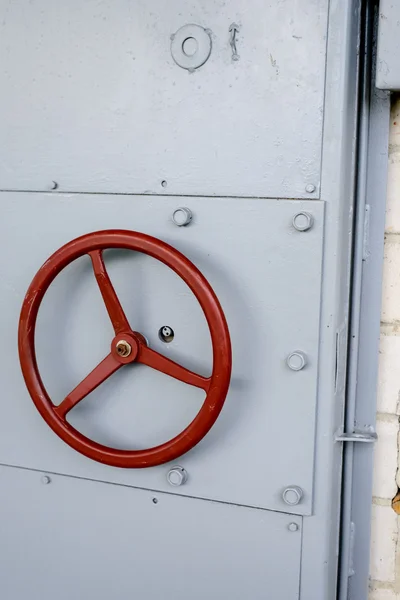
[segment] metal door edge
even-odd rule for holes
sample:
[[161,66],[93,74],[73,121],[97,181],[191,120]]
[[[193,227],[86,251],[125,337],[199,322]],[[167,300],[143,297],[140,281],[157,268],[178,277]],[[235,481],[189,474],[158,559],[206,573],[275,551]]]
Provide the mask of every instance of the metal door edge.
[[[382,284],[388,154],[390,107],[390,94],[375,88],[376,35],[378,15],[374,0],[368,0],[366,4],[364,45],[360,48],[363,63],[361,75],[358,140],[357,182],[353,261],[350,334],[348,352],[348,367],[345,424],[345,432],[363,431],[367,434],[375,431]],[[338,600],[359,600],[368,598],[369,567],[374,444],[360,443],[353,439],[344,441],[342,506]]]

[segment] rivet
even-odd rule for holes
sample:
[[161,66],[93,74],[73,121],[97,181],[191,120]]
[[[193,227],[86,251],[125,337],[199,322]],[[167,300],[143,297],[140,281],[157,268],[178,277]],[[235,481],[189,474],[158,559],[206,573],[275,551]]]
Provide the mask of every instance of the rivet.
[[49,476],[45,475],[41,477],[41,480],[42,484],[46,485],[51,483],[51,478]]
[[314,220],[311,214],[302,211],[296,214],[293,218],[292,223],[294,228],[298,231],[303,232],[309,230],[313,225]]
[[51,190],[57,190],[59,186],[59,184],[55,181],[53,179],[51,186]]
[[305,190],[307,193],[311,193],[315,192],[316,188],[317,187],[313,184],[308,184],[305,189]]
[[192,213],[189,208],[183,207],[179,207],[173,212],[172,219],[175,225],[180,226],[178,227],[186,226],[190,223],[193,217]]
[[293,522],[290,522],[288,526],[289,531],[294,532],[298,531],[299,529],[299,527],[297,523]]
[[287,357],[286,361],[287,365],[291,370],[295,371],[299,371],[303,369],[306,365],[307,363],[307,358],[305,354],[303,352],[299,351],[295,351],[291,353]]

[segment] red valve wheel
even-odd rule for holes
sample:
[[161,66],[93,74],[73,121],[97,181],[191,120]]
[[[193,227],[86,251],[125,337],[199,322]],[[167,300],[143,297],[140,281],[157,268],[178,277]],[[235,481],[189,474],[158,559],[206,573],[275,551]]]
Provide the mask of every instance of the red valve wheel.
[[[204,438],[215,422],[223,406],[229,387],[231,372],[231,348],[229,332],[225,317],[219,302],[211,286],[197,268],[181,253],[169,245],[153,237],[137,232],[121,230],[107,230],[87,234],[68,243],[55,252],[37,272],[26,294],[20,316],[18,340],[20,363],[27,388],[40,414],[57,435],[74,449],[92,459],[111,466],[127,468],[141,468],[159,465],[175,459],[189,451]],[[152,448],[140,450],[118,450],[100,444],[86,437],[70,425],[66,419],[68,412],[116,371],[125,365],[134,362],[142,363],[190,385],[203,389],[207,393],[203,405],[191,423],[173,439]],[[144,253],[164,263],[179,275],[191,289],[201,305],[210,329],[213,352],[213,367],[211,377],[207,378],[192,372],[149,348],[142,334],[132,331],[106,270],[102,256],[103,250],[111,248],[127,249]],[[47,290],[57,275],[69,264],[86,253],[90,256],[95,276],[115,332],[110,352],[104,359],[57,407],[52,403],[43,384],[38,369],[34,342],[37,317],[40,305]]]

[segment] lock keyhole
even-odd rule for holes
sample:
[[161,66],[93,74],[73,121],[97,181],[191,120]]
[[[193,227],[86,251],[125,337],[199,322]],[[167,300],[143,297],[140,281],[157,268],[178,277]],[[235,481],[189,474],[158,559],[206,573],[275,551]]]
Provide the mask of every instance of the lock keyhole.
[[158,334],[161,341],[165,343],[169,343],[173,341],[174,337],[174,333],[173,329],[169,326],[164,326],[162,327],[161,327]]

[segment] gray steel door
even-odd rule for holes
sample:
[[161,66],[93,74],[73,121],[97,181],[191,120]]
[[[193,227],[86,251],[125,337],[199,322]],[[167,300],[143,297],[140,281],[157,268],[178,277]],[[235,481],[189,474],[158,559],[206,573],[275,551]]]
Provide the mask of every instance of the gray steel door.
[[[1,213],[0,230],[0,372],[3,383],[0,426],[0,536],[8,542],[1,545],[1,593],[7,600],[65,598],[191,598],[312,599],[309,591],[301,592],[301,563],[305,587],[313,554],[333,540],[325,529],[314,545],[315,513],[327,524],[331,515],[314,507],[323,480],[336,491],[341,457],[323,477],[315,459],[319,407],[317,400],[320,347],[325,353],[326,382],[336,369],[329,355],[336,339],[345,348],[346,310],[333,318],[322,308],[321,286],[347,278],[346,250],[335,267],[323,272],[325,230],[338,241],[348,217],[333,218],[329,192],[321,196],[325,69],[327,54],[328,0],[272,2],[215,0],[199,3],[126,0],[53,3],[48,0],[1,2],[0,71],[1,96],[0,157]],[[96,231],[121,229],[144,233],[169,244],[189,259],[210,283],[226,317],[232,345],[232,374],[226,402],[214,426],[193,449],[171,462],[146,468],[120,468],[92,460],[61,440],[37,411],[22,376],[17,344],[20,311],[28,288],[39,267],[58,249],[77,237]],[[204,401],[205,391],[140,363],[121,367],[68,413],[68,425],[102,446],[130,450],[149,449],[177,436],[196,417]],[[114,249],[103,251],[104,264],[133,331],[142,334],[151,349],[203,377],[210,376],[213,362],[209,325],[194,294],[172,269],[143,253]],[[67,265],[49,287],[40,306],[35,336],[38,369],[47,392],[55,407],[105,358],[115,335],[88,254]],[[331,414],[321,432],[324,445],[334,433],[336,418]],[[336,359],[337,392],[342,393],[342,355]],[[325,585],[317,576],[315,591],[319,600]],[[337,257],[333,241],[326,251]]]

